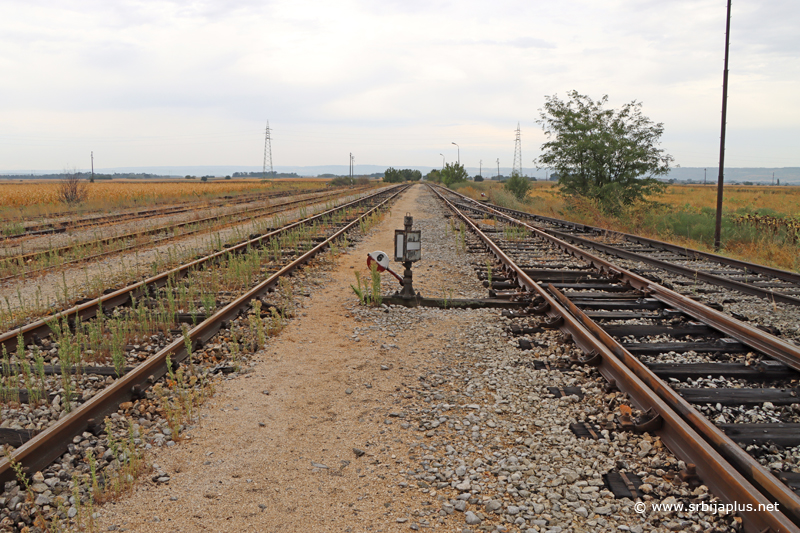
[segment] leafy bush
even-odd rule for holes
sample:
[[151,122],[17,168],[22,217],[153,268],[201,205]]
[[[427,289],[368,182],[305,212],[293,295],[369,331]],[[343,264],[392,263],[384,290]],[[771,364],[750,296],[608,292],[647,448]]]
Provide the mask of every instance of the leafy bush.
[[450,187],[456,183],[465,182],[468,175],[463,165],[456,163],[451,164],[447,163],[441,173],[441,181],[445,186]]
[[504,183],[504,188],[511,193],[520,201],[524,200],[531,186],[529,179],[522,176],[518,173],[514,172],[511,178]]

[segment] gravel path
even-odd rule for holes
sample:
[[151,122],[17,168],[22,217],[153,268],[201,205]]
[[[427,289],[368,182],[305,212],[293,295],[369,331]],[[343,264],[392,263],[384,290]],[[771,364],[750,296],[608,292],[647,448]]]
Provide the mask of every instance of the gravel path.
[[[659,501],[709,501],[707,490],[671,482],[682,465],[651,435],[606,435],[598,441],[577,439],[569,430],[569,422],[602,423],[626,401],[619,393],[604,394],[604,381],[592,370],[565,372],[533,369],[532,356],[553,362],[569,356],[574,347],[564,344],[559,333],[538,334],[535,352],[521,352],[505,331],[510,322],[494,310],[451,310],[360,307],[350,288],[356,269],[366,275],[366,253],[390,249],[394,229],[402,227],[402,216],[409,211],[422,231],[423,260],[415,266],[415,287],[426,296],[476,297],[485,295],[474,274],[475,264],[484,266],[486,257],[459,252],[441,207],[423,187],[415,187],[401,198],[385,221],[335,263],[301,273],[295,283],[309,291],[299,317],[255,356],[249,372],[218,387],[218,394],[203,407],[200,421],[183,444],[159,450],[153,459],[170,481],[141,483],[130,498],[101,508],[98,529],[126,531],[404,531],[430,528],[445,531],[514,531],[559,533],[570,531],[726,531],[736,521],[707,514],[635,514],[632,500],[616,500],[603,485],[602,475],[617,466],[642,477],[647,498]],[[586,397],[554,398],[547,386],[579,386]],[[383,283],[396,286],[387,274]]]

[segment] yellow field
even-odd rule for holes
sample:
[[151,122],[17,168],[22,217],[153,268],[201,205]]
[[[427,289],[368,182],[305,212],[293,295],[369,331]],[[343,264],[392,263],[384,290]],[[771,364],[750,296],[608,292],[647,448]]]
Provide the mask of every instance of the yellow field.
[[13,219],[23,216],[33,216],[57,213],[63,211],[73,211],[88,212],[98,210],[102,211],[113,208],[154,205],[187,200],[208,199],[221,196],[294,189],[318,188],[325,186],[325,180],[306,179],[298,180],[272,180],[265,182],[257,179],[245,180],[246,179],[202,182],[198,179],[188,180],[160,181],[98,181],[94,183],[85,183],[87,191],[87,200],[78,206],[67,206],[58,200],[59,180],[0,182],[0,219]]
[[[748,186],[733,186],[724,186],[723,210],[732,212],[743,208],[752,210],[759,209],[770,209],[786,215],[795,215],[800,214],[800,187]],[[672,206],[682,207],[686,206],[697,209],[704,207],[716,208],[717,186],[687,185],[670,185],[665,194],[651,199]]]
[[[800,187],[748,186],[733,185],[724,187],[724,212],[733,212],[743,209],[768,209],[784,215],[795,216],[800,215]],[[664,194],[651,197],[650,200],[670,206],[694,210],[705,208],[716,209],[716,186],[690,185],[669,185]],[[561,211],[565,207],[564,199],[560,196],[557,182],[534,182],[526,200],[537,206],[544,204],[554,213]],[[501,184],[494,182],[485,182],[481,184],[471,184],[458,189],[461,193],[476,197],[487,188],[495,189],[502,188]]]
[[[101,202],[121,203],[149,202],[155,199],[177,199],[209,195],[213,196],[234,193],[267,191],[295,186],[298,182],[281,181],[263,183],[259,180],[234,180],[203,182],[195,180],[156,182],[132,181],[101,181],[86,184],[88,194],[87,203]],[[58,193],[59,181],[55,180],[4,183],[0,181],[0,205],[8,207],[21,207],[42,204],[58,204]],[[303,180],[301,184],[307,184],[311,187],[321,185],[317,180]]]

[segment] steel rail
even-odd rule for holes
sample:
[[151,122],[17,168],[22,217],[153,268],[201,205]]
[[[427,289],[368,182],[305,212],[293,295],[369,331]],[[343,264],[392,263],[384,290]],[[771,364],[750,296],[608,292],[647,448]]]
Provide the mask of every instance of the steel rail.
[[[676,273],[692,279],[699,279],[713,285],[721,286],[728,289],[782,303],[800,306],[800,298],[787,295],[753,285],[729,279],[700,270],[694,269],[621,249],[589,239],[547,228],[541,230],[563,240],[573,242],[625,259],[633,260],[649,264],[670,272]],[[488,208],[495,209],[495,205],[479,203],[480,208],[469,207],[476,212],[484,212]],[[524,214],[523,212],[502,208],[496,210],[507,215],[510,212]],[[525,217],[539,219],[544,218],[537,215]],[[464,197],[469,200],[474,200]]]
[[[219,231],[225,228],[244,223],[253,219],[275,213],[275,208],[282,208],[306,202],[312,203],[322,199],[328,200],[338,198],[342,194],[333,194],[327,197],[323,196],[290,201],[263,207],[247,213],[245,217],[234,221],[228,220],[217,225],[194,229],[178,235],[167,235],[162,238],[151,240],[146,245],[160,245],[171,240],[183,238],[207,232]],[[127,239],[159,234],[171,228],[178,228],[207,223],[211,221],[221,221],[226,218],[232,218],[243,213],[237,212],[179,224],[172,226],[163,226],[149,230],[63,247],[64,250],[80,248],[87,245],[110,242],[120,241]],[[77,259],[70,259],[57,264],[23,272],[0,278],[0,283],[20,277],[24,278],[41,274],[47,271],[74,264],[96,260],[100,258],[134,250],[144,245],[138,243],[132,245],[103,252]],[[32,257],[49,255],[50,251],[41,251],[27,254]],[[5,258],[9,261],[24,262],[25,257],[21,256]]]
[[558,289],[548,283],[548,288],[569,311],[575,316],[605,345],[643,382],[687,422],[704,440],[712,445],[727,461],[731,462],[744,477],[764,494],[771,497],[780,504],[783,513],[791,517],[795,524],[800,525],[800,498],[785,484],[779,480],[707,418],[705,417],[673,389],[657,376],[644,364],[572,302]]
[[[215,215],[195,220],[163,225],[142,230],[94,240],[74,243],[50,249],[36,251],[15,255],[0,256],[0,260],[22,264],[28,261],[47,256],[60,256],[71,250],[89,247],[101,246],[128,239],[132,239],[154,235],[167,231],[194,225],[199,225],[217,221],[221,222],[225,219],[245,215],[244,221],[262,216],[272,209],[294,205],[305,202],[312,202],[319,199],[340,196],[331,191],[327,191],[327,195],[319,195],[307,198],[303,198],[267,205],[252,209],[245,208],[237,211]],[[115,253],[126,249],[119,249],[101,253],[81,260],[89,260],[105,254]],[[191,235],[192,231],[178,235],[171,235],[166,238],[174,238]],[[53,266],[55,267],[62,266],[64,263]],[[201,231],[206,228],[197,228]],[[10,277],[5,277],[2,281]]]
[[[132,298],[141,298],[152,288],[159,288],[166,285],[169,279],[183,277],[190,271],[207,263],[220,259],[228,254],[233,254],[245,251],[249,246],[259,246],[265,241],[285,232],[305,224],[321,219],[330,214],[373,199],[377,196],[386,194],[395,189],[386,189],[287,225],[281,228],[187,263],[94,299],[50,316],[48,320],[73,319],[79,315],[82,321],[95,317],[98,309],[106,309],[128,304]],[[43,318],[0,335],[0,346],[5,346],[9,352],[15,348],[17,335],[22,334],[25,342],[30,341],[36,333],[40,338],[49,335],[50,327]]]
[[[167,373],[167,356],[173,362],[180,362],[188,356],[183,338],[178,338],[88,401],[74,409],[71,413],[18,448],[11,455],[11,459],[30,472],[41,470],[63,454],[73,437],[98,424],[107,415],[117,410],[120,403],[142,395],[142,391]],[[373,213],[403,192],[408,185],[395,187],[384,192],[390,195],[299,257],[188,331],[188,335],[193,347],[207,342],[225,325],[238,316],[250,305],[250,301],[262,296],[274,288],[280,277],[288,274],[304,264],[328,246],[331,242],[358,225],[359,221]],[[6,457],[0,460],[0,481],[5,482],[14,479],[15,473]]]
[[[71,230],[89,227],[112,221],[131,221],[139,218],[166,215],[177,214],[199,208],[204,204],[210,207],[219,206],[224,204],[235,205],[263,200],[275,199],[294,195],[289,191],[258,193],[227,198],[216,198],[204,201],[185,202],[165,207],[134,211],[127,211],[113,215],[106,215],[90,216],[76,220],[64,218],[77,212],[68,212],[58,214],[59,219],[49,222],[34,224],[26,227],[26,233],[7,236],[6,240],[16,239],[26,237],[59,233]],[[322,191],[324,189],[306,189],[296,193],[296,195],[313,193]]]
[[743,293],[756,296],[777,302],[800,306],[800,298],[784,294],[753,285],[729,279],[702,271],[683,266],[614,247],[606,244],[547,228],[546,232],[554,235],[565,241],[572,241],[621,258],[638,261],[652,265],[662,269],[680,274],[686,277],[697,279]]
[[726,461],[724,457],[707,442],[674,410],[633,371],[620,360],[613,351],[567,310],[556,297],[545,290],[532,279],[465,215],[437,190],[430,187],[439,197],[481,240],[504,266],[505,270],[514,277],[519,286],[540,296],[547,304],[547,314],[552,317],[563,316],[563,324],[560,329],[571,336],[575,343],[586,353],[595,355],[592,359],[601,374],[629,396],[636,407],[643,411],[652,410],[661,416],[662,426],[655,432],[674,453],[685,461],[695,464],[697,471],[707,486],[725,502],[753,506],[754,511],[746,511],[741,513],[746,529],[753,532],[762,532],[769,528],[774,532],[800,532],[800,528],[786,514],[758,511],[759,505],[773,504],[749,481]]
[[574,256],[580,257],[597,268],[604,269],[615,273],[646,294],[663,302],[703,322],[710,324],[715,328],[729,336],[795,369],[800,371],[800,348],[784,340],[742,322],[634,273],[620,267],[587,251],[566,242],[546,232],[499,211],[465,197],[485,210],[503,218],[512,223],[524,227],[539,237],[559,247],[566,252]]
[[[800,273],[783,270],[736,259],[677,245],[654,239],[607,229],[525,212],[491,204],[479,203],[510,214],[544,221],[551,224],[570,227],[582,231],[608,235],[618,235],[633,243],[645,244],[691,258],[697,257],[760,274],[770,276],[787,281],[800,284]],[[453,191],[457,195],[474,202],[471,198]]]

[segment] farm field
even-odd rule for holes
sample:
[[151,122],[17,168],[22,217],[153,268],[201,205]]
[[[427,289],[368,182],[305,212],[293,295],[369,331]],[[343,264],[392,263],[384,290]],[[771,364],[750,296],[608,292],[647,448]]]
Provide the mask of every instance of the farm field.
[[[504,189],[500,183],[487,182],[475,183],[470,182],[457,187],[457,191],[477,199],[484,192],[494,203],[512,208],[623,232],[636,234],[706,251],[713,251],[716,193],[716,186],[688,185],[669,185],[664,194],[650,198],[652,204],[631,209],[619,216],[609,216],[587,201],[565,199],[559,192],[557,184],[552,182],[534,182],[524,202],[520,202]],[[722,234],[723,246],[722,254],[735,258],[793,271],[800,271],[800,187],[742,186],[733,185],[725,187]]]
[[116,209],[137,208],[192,201],[206,201],[225,196],[236,196],[248,194],[320,188],[326,187],[326,180],[305,179],[299,180],[292,179],[263,181],[256,179],[226,180],[203,182],[197,179],[187,180],[159,181],[120,180],[85,183],[87,196],[86,201],[73,206],[59,202],[60,180],[32,180],[8,182],[0,181],[0,225],[7,225],[37,218],[105,212]]

